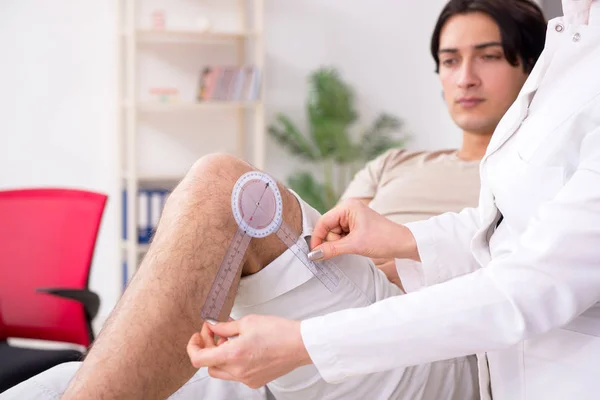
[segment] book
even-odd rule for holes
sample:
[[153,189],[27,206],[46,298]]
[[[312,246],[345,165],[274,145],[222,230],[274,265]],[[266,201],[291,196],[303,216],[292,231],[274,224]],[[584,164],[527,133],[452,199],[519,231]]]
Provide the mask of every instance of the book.
[[216,66],[208,66],[203,69],[201,73],[197,98],[198,102],[213,101],[236,101],[247,102],[256,101],[260,96],[261,77],[260,70],[257,66],[250,65],[242,66],[228,66],[218,65]]

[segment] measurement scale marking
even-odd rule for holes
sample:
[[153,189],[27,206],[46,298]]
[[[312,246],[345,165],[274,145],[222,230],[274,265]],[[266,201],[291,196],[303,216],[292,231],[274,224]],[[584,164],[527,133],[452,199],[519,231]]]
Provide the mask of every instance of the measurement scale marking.
[[[228,294],[237,274],[248,246],[252,238],[251,236],[246,234],[247,226],[238,228],[230,245],[214,280],[200,315],[206,320],[210,319],[215,321],[219,321],[219,315],[225,303]],[[258,209],[260,203],[269,186],[267,183],[254,211],[250,218],[251,220]]]
[[[313,274],[331,292],[337,288],[342,273],[333,261],[312,261],[308,259],[309,245],[300,240],[300,235],[283,220],[282,211],[282,199],[278,188],[272,178],[264,173],[254,171],[242,175],[235,184],[232,195],[232,211],[239,228],[235,233],[230,245],[226,252],[201,311],[201,317],[212,324],[218,321],[225,302],[230,291],[252,237],[265,237],[274,233]],[[262,202],[265,195],[270,188],[275,203],[265,202],[270,207],[264,208]],[[258,201],[253,200],[260,188],[256,186],[257,181],[264,182],[264,187]],[[247,220],[244,216],[244,207],[250,208],[253,204],[255,206],[251,215]],[[264,217],[271,219],[265,224]],[[263,215],[256,215],[259,209]]]
[[315,262],[308,259],[307,251],[308,245],[306,245],[306,249],[297,244],[299,236],[285,221],[282,221],[280,229],[276,233],[282,242],[291,250],[298,260],[302,262],[313,274],[318,279],[322,282],[327,289],[331,292],[338,286],[340,278],[338,272],[338,268],[333,262],[327,261],[319,261]]

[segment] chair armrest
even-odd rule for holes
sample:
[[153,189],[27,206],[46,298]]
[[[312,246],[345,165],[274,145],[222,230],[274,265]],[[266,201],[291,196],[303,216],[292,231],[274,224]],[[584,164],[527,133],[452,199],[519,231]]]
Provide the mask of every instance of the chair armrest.
[[56,296],[76,300],[83,304],[86,313],[90,321],[94,319],[99,311],[100,301],[99,296],[95,293],[86,289],[76,289],[54,288],[37,288],[35,292],[47,293]]

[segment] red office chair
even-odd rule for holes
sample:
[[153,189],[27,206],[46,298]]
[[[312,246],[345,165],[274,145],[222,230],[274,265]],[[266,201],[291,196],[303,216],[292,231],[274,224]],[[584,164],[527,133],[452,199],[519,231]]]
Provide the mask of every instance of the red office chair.
[[89,273],[98,232],[107,197],[101,194],[71,189],[26,189],[20,190],[0,191],[0,393],[22,381],[60,363],[82,359],[82,353],[75,350],[48,350],[21,348],[9,345],[6,339],[10,337],[66,342],[87,346],[91,344],[93,337],[91,322],[96,315],[100,304],[99,297],[88,289]]

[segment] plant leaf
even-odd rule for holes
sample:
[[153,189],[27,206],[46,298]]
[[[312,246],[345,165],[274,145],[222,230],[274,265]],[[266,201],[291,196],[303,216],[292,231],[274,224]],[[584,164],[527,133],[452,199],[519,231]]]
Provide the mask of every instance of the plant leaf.
[[354,95],[350,86],[342,80],[338,72],[335,68],[327,67],[321,67],[309,75],[309,95],[308,106],[309,112],[316,116],[351,123],[357,119],[357,114],[354,108]]
[[342,80],[337,70],[333,68],[323,67],[312,73],[309,78],[309,99],[307,103],[307,112],[311,129],[310,135],[322,158],[328,158],[332,157],[337,160],[345,160],[349,158],[349,151],[352,147],[350,139],[347,133],[349,127],[357,118],[357,114],[354,108],[354,95],[350,86]]
[[378,116],[372,124],[366,131],[362,137],[360,145],[362,158],[366,161],[373,159],[389,149],[399,147],[403,147],[405,144],[405,140],[390,137],[390,135],[400,130],[402,126],[402,122],[394,116],[385,113]]
[[[377,117],[356,141],[350,132],[358,117],[354,102],[355,97],[351,86],[343,80],[336,68],[322,67],[311,73],[308,78],[308,99],[306,103],[306,112],[309,130],[308,135],[302,134],[289,118],[281,114],[277,115],[275,123],[269,126],[269,134],[289,152],[301,158],[321,165],[323,170],[319,176],[321,181],[308,172],[298,172],[290,176],[287,181],[288,185],[313,207],[323,213],[334,207],[347,183],[348,176],[369,161],[390,148],[404,146],[404,139],[395,137],[402,127],[401,121],[393,115],[383,113]],[[344,171],[337,174],[331,171]]]
[[[271,136],[281,145],[286,148],[293,154],[301,158],[312,160],[317,160],[318,154],[314,147],[310,142],[297,128],[290,119],[282,114],[278,114],[276,118],[276,123],[269,126],[268,131]],[[276,124],[278,123],[281,127],[281,128]]]
[[365,133],[365,137],[388,135],[392,133],[397,132],[402,128],[402,122],[396,117],[386,113],[384,113],[379,115]]
[[324,213],[330,208],[326,199],[326,191],[323,185],[315,180],[315,178],[309,172],[297,172],[289,177],[287,181],[288,186],[300,196],[306,202],[321,213]]

